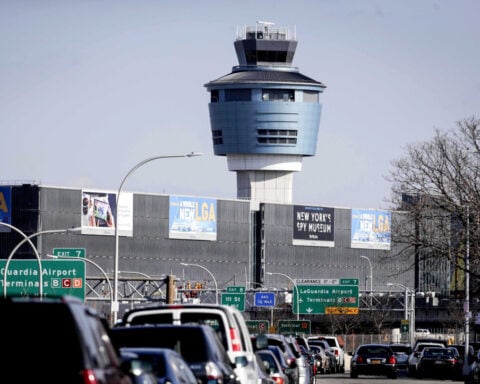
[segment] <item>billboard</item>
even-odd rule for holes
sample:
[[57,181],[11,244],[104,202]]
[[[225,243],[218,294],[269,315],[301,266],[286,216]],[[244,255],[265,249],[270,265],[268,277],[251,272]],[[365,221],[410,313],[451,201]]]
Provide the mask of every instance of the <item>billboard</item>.
[[351,248],[362,248],[371,249],[390,250],[391,242],[391,212],[386,210],[360,209],[352,209],[351,230]]
[[[115,235],[115,226],[118,225],[118,234],[121,236],[133,236],[133,194],[124,192],[120,193],[120,200],[117,208],[116,198],[117,194],[112,192],[93,190],[82,190],[81,203],[81,222],[82,234],[100,235]],[[117,217],[118,223],[114,222]]]
[[[0,186],[0,221],[7,224],[12,224],[12,219],[11,214],[12,210],[11,191],[11,186]],[[0,232],[11,232],[11,228],[4,226],[0,226]]]
[[315,246],[334,247],[334,208],[319,207],[311,206],[299,206],[295,205],[293,208],[293,238],[292,245],[298,245]]
[[169,238],[174,239],[181,239],[204,240],[216,241],[217,233],[217,203],[216,199],[175,196],[169,196]]

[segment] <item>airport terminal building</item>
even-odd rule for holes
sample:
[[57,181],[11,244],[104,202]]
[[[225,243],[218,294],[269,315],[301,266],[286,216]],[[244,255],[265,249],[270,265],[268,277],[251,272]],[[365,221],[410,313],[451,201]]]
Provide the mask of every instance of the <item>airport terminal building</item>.
[[[84,283],[86,301],[109,303],[108,276],[122,282],[119,291],[120,301],[127,306],[147,297],[166,300],[160,282],[167,276],[174,276],[176,287],[185,299],[194,299],[205,291],[238,294],[239,286],[246,291],[245,310],[247,318],[253,318],[265,308],[251,294],[256,291],[290,292],[300,300],[278,294],[274,307],[293,305],[291,309],[303,318],[313,318],[318,315],[342,313],[344,306],[374,311],[385,306],[382,298],[416,292],[424,295],[416,299],[417,321],[439,318],[447,312],[438,311],[450,296],[451,266],[445,261],[434,265],[422,264],[422,256],[414,250],[404,253],[404,245],[395,242],[396,225],[401,222],[402,212],[365,208],[328,207],[321,204],[297,205],[292,201],[293,173],[301,171],[303,157],[315,156],[322,107],[321,98],[327,85],[303,74],[293,64],[297,41],[295,32],[268,22],[257,22],[255,26],[239,28],[234,44],[238,62],[230,72],[203,85],[210,94],[209,111],[214,155],[226,157],[228,170],[237,174],[237,199],[227,199],[205,196],[180,196],[123,191],[118,195],[116,190],[75,189],[29,182],[16,183],[6,182],[0,186],[0,221],[9,225],[0,226],[0,258],[7,262],[25,259],[49,259],[52,274],[74,274],[73,261],[70,272],[58,272],[58,256],[72,256],[68,250],[80,250],[77,256],[85,258],[86,275],[77,280],[46,274],[43,284],[74,285]],[[22,293],[22,284],[33,283],[21,275],[31,270],[26,265],[13,263],[2,281],[4,290],[8,281],[19,280],[17,290]],[[399,320],[404,310],[397,307]]]

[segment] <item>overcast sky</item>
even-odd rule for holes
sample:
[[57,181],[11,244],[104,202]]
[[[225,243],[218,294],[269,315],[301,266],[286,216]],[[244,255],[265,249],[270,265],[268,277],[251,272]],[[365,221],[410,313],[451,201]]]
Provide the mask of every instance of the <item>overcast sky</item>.
[[0,0],[0,127],[2,148],[0,152],[0,182],[39,182],[43,185],[115,191],[131,168],[141,161],[152,156],[201,152],[201,157],[156,160],[140,168],[129,178],[122,190],[134,192],[161,193],[236,199],[236,174],[228,171],[226,158],[213,156],[208,110],[209,96],[204,84],[227,74],[238,64],[233,44],[237,28],[263,20],[296,30],[298,45],[293,64],[304,74],[325,84],[316,156],[304,158],[302,171],[294,175],[293,203],[350,208],[389,208],[390,185],[385,178],[391,168],[391,161],[403,157],[406,144],[432,139],[435,128],[446,130],[455,127],[457,121],[473,116],[479,117],[480,83],[480,0],[399,0],[263,1],[163,0]]

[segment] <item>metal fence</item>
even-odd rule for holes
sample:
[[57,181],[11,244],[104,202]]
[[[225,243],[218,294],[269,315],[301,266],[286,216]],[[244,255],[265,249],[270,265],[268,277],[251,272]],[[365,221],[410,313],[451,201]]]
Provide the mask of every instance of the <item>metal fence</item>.
[[[354,352],[357,347],[363,344],[372,343],[409,343],[405,336],[392,330],[392,332],[386,332],[382,334],[359,334],[337,335],[342,339],[344,344],[343,348],[346,353]],[[432,333],[428,338],[436,339],[445,341],[449,344],[462,344],[464,341],[464,333],[452,333],[446,332],[444,333]],[[471,336],[469,340],[473,340]]]

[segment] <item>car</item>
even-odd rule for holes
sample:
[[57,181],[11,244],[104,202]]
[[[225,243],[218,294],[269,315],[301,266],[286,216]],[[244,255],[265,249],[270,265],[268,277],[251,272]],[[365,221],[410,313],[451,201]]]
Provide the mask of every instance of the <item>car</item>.
[[150,371],[155,375],[157,384],[199,384],[200,381],[196,377],[194,373],[190,368],[188,364],[179,353],[174,350],[167,348],[131,347],[119,348],[122,356],[129,353],[135,355],[136,359],[142,361],[150,366]]
[[429,347],[446,347],[446,345],[442,343],[436,342],[417,342],[411,354],[409,355],[408,362],[407,374],[412,377],[416,376],[416,373],[418,364],[418,360],[420,355],[424,348]]
[[416,338],[414,343],[413,348],[415,350],[418,344],[429,343],[442,344],[445,348],[448,344],[448,341],[444,339],[440,336],[436,336],[438,337],[432,337]]
[[299,372],[298,362],[289,344],[286,340],[284,335],[278,334],[260,334],[258,335],[251,335],[252,342],[259,350],[267,348],[271,350],[277,355],[281,354],[287,365],[287,369],[285,371],[289,379],[290,383],[298,384],[300,375]]
[[[465,345],[463,344],[450,344],[446,346],[449,348],[455,348],[458,352],[462,361],[462,363],[465,359]],[[474,346],[469,344],[468,348],[469,352],[467,355],[468,360],[470,365],[473,361],[475,356],[475,350]]]
[[398,370],[397,363],[397,359],[391,347],[387,344],[362,344],[357,348],[352,357],[350,365],[350,378],[358,378],[359,375],[365,375],[386,376],[392,379],[396,379]]
[[265,348],[272,352],[273,352],[278,361],[279,361],[283,371],[287,377],[290,384],[294,384],[297,382],[291,378],[296,376],[298,381],[298,369],[296,365],[296,360],[294,360],[289,364],[286,359],[283,352],[279,346],[273,345],[269,345]]
[[[452,351],[454,355],[455,362],[454,363],[454,379],[458,380],[462,380],[464,375],[464,368],[465,362],[463,354],[465,349],[463,345],[463,349],[462,347],[453,345],[450,345],[446,348],[453,350]],[[473,362],[473,354],[471,354],[469,358],[467,355],[467,359],[470,359],[466,366],[470,367],[471,362]],[[472,353],[473,351],[473,346],[471,349]],[[462,353],[458,351],[462,349]]]
[[429,330],[427,329],[422,329],[418,328],[420,329],[415,329],[415,331],[414,333],[416,338],[423,337],[429,337],[431,334]]
[[242,384],[250,384],[259,381],[257,362],[247,325],[240,311],[232,306],[217,304],[204,304],[182,303],[184,304],[149,305],[133,308],[124,314],[118,325],[163,324],[208,324],[216,331],[226,350],[231,362],[235,367],[235,372]]
[[408,371],[408,359],[412,352],[412,348],[410,344],[398,343],[390,343],[390,346],[394,352],[396,357],[397,357],[397,366],[399,371],[409,372]]
[[310,366],[310,370],[311,382],[315,381],[315,377],[317,373],[316,353],[309,348],[307,349],[302,345],[299,346],[306,361],[308,362]]
[[345,373],[345,360],[344,356],[345,354],[343,348],[343,343],[340,342],[337,336],[330,336],[312,336],[308,337],[308,340],[324,340],[328,343],[336,358],[336,367],[335,372],[341,373]]
[[314,380],[314,376],[312,372],[312,368],[309,359],[303,354],[301,349],[295,336],[285,336],[285,340],[291,348],[294,354],[297,361],[297,365],[299,368],[299,384],[312,384]]
[[257,362],[256,366],[258,370],[259,379],[256,384],[276,384],[275,380],[271,377],[269,372],[268,372],[264,362],[258,353],[256,351],[255,355]]
[[116,326],[110,329],[110,338],[117,349],[128,347],[168,348],[177,351],[187,363],[197,378],[201,380],[203,384],[239,384],[238,380],[228,356],[214,329],[210,325],[190,324],[175,325],[171,324],[157,324],[153,325]]
[[317,346],[323,349],[329,361],[328,364],[328,372],[326,373],[337,373],[337,358],[326,340],[313,339],[309,339],[308,342],[310,346]]
[[425,377],[434,378],[440,378],[454,380],[462,379],[462,377],[459,373],[457,366],[457,360],[452,349],[443,347],[425,347],[418,358],[418,362],[416,372],[416,378],[421,379]]
[[315,355],[316,373],[324,374],[328,373],[330,369],[329,365],[330,363],[329,358],[325,352],[324,349],[319,346],[315,345],[310,345],[310,349]]
[[122,359],[122,364],[128,365],[129,369],[128,370],[129,376],[134,384],[158,384],[157,378],[153,372],[151,365],[146,361],[142,360],[139,355],[131,351],[124,349],[120,351],[120,355]]
[[264,365],[270,377],[274,380],[275,384],[289,384],[289,380],[288,377],[284,371],[281,364],[275,355],[274,352],[268,349],[263,349],[256,352],[259,357]]
[[66,383],[89,384],[95,383],[110,384],[132,384],[129,374],[130,368],[127,364],[122,364],[121,358],[111,341],[107,332],[108,324],[92,307],[87,306],[77,297],[67,295],[58,297],[18,296],[8,296],[0,298],[0,329],[4,330],[5,336],[2,341],[2,367],[7,370],[17,366],[21,368],[10,372],[12,381],[24,383]]

